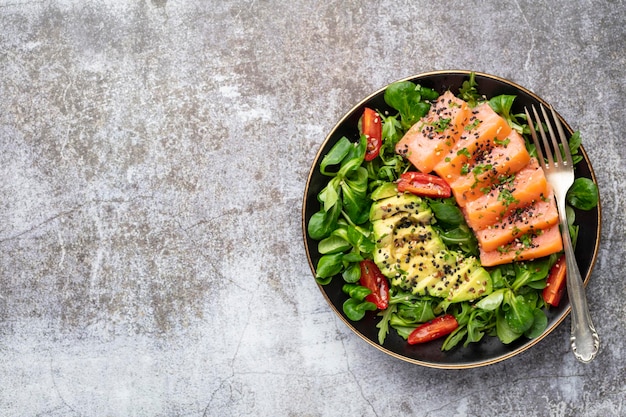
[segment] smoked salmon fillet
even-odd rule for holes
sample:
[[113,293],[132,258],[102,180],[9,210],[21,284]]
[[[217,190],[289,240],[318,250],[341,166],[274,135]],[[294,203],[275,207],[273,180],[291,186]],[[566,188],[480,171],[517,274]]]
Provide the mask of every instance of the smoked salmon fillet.
[[517,172],[529,164],[530,156],[525,146],[525,142],[521,135],[512,129],[508,136],[500,142],[500,146],[495,146],[490,150],[476,156],[469,165],[467,174],[460,176],[449,184],[459,206],[463,207],[470,201],[472,201],[485,194],[485,189],[490,189],[494,182]]
[[504,183],[497,184],[489,192],[472,201],[467,203],[463,209],[467,223],[474,231],[483,229],[500,221],[516,209],[529,205],[548,196],[548,184],[544,173],[535,158],[531,158],[528,165],[516,173]]
[[440,177],[450,184],[457,180],[459,177],[467,175],[469,171],[469,164],[480,155],[491,150],[497,143],[501,143],[512,130],[506,121],[492,110],[488,103],[483,103],[472,110],[468,119],[458,140],[442,160],[435,165],[434,170]]
[[483,229],[475,231],[475,235],[482,249],[488,252],[506,245],[525,234],[534,232],[546,229],[558,223],[558,213],[555,201],[552,192],[545,199],[539,200],[528,206],[521,208],[515,210],[500,222],[491,225]]
[[396,146],[396,153],[405,157],[420,171],[424,173],[430,173],[438,162],[447,154],[457,141],[462,132],[470,112],[469,108],[466,102],[454,96],[451,92],[447,91],[434,102],[428,114],[410,128]]
[[547,229],[541,230],[538,234],[531,236],[526,240],[518,238],[509,245],[492,251],[485,251],[480,247],[480,264],[486,267],[509,263],[515,261],[522,261],[535,259],[550,255],[563,249],[561,236],[558,224]]

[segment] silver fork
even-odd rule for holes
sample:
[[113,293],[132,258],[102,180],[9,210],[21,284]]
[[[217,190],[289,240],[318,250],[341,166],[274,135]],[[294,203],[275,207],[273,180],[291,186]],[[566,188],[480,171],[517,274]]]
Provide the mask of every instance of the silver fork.
[[[572,312],[571,323],[571,339],[572,351],[578,360],[586,363],[592,361],[598,352],[599,344],[599,337],[595,329],[590,316],[581,275],[576,262],[566,217],[565,204],[566,193],[574,182],[574,169],[570,149],[561,124],[553,108],[550,107],[555,126],[558,132],[564,156],[562,156],[552,125],[544,107],[540,105],[541,111],[550,136],[551,146],[549,142],[534,104],[532,108],[535,118],[534,124],[526,108],[525,110],[532,138],[537,150],[537,157],[556,198],[567,268],[566,284]],[[540,135],[547,159],[546,163],[534,126],[535,122]],[[554,149],[555,160],[550,147]]]

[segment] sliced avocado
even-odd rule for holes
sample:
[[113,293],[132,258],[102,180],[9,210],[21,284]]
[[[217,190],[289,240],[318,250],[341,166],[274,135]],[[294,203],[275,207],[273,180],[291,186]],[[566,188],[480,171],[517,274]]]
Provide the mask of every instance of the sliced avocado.
[[390,216],[383,219],[377,220],[372,222],[373,230],[373,234],[376,240],[377,247],[385,247],[389,246],[392,240],[395,233],[396,228],[396,224],[400,222],[402,217],[404,217],[404,213],[399,213],[394,216]]
[[371,199],[375,201],[385,198],[395,196],[398,192],[396,184],[391,182],[385,182],[372,191],[371,195]]
[[405,232],[401,230],[396,233],[393,240],[393,255],[400,268],[404,271],[411,272],[413,265],[419,265],[418,259],[423,258],[422,263],[432,263],[433,256],[445,250],[445,246],[437,234],[431,226],[421,226]]
[[[422,252],[426,255],[407,253],[396,256],[396,262],[393,266],[394,276],[391,281],[397,285],[416,294],[423,294],[423,289],[429,284],[425,282],[432,276],[437,281],[439,280],[440,270],[442,263],[447,262],[448,255],[447,251],[431,251],[427,248]],[[427,247],[438,247],[438,243],[434,240],[426,244]]]
[[373,230],[373,235],[375,239],[376,248],[373,255],[373,259],[383,274],[389,278],[392,273],[393,275],[392,268],[394,262],[393,253],[393,241],[395,233],[395,226],[405,214],[398,212],[395,216],[391,216],[384,219],[377,220],[372,222]]
[[482,267],[477,259],[472,257],[466,259],[460,269],[456,272],[455,276],[454,284],[450,289],[447,299],[451,302],[458,302],[477,299],[492,292],[492,280],[490,274]]
[[489,274],[474,257],[465,258],[461,253],[448,250],[436,231],[430,224],[434,220],[430,209],[424,200],[411,194],[396,194],[375,201],[370,212],[370,217],[373,227],[373,234],[376,241],[376,249],[373,258],[383,274],[389,278],[392,285],[419,295],[427,294],[443,298],[452,303],[474,299],[489,294],[492,290],[492,282]]
[[451,274],[459,268],[459,263],[463,261],[463,257],[458,255],[458,253],[446,250],[443,250],[430,260],[437,271],[433,274],[425,278],[427,286],[425,288],[426,292],[430,295],[437,297],[446,298],[449,294],[450,289],[452,285],[452,281]]
[[389,197],[374,201],[371,207],[369,217],[372,222],[377,220],[384,219],[399,212],[404,212],[418,214],[420,219],[425,223],[429,223],[432,217],[432,213],[426,202],[419,197],[409,193],[405,193],[401,194],[395,194]]
[[412,270],[412,274],[408,278],[411,282],[411,289],[412,293],[422,295],[427,294],[440,297],[447,295],[447,291],[443,284],[445,276],[444,270],[451,269],[456,267],[457,260],[453,253],[443,250],[429,256],[418,257],[411,266]]
[[[397,256],[399,262],[403,262],[405,257],[430,256],[446,249],[445,245],[435,230],[429,225],[424,226],[417,224],[410,228],[396,229],[393,241],[395,253],[403,257]],[[408,259],[405,263],[412,263]]]
[[395,276],[398,270],[404,271],[408,270],[402,262],[410,262],[411,258],[422,256],[429,257],[446,248],[434,229],[429,225],[421,224],[422,216],[416,216],[412,213],[399,212],[388,217],[373,222],[373,234],[376,240],[376,248],[373,259],[383,274],[389,277]]
[[411,289],[411,293],[418,295],[424,295],[429,294],[429,289],[433,289],[439,283],[440,277],[436,274],[432,274],[427,276],[420,279],[419,281],[415,282],[415,285]]

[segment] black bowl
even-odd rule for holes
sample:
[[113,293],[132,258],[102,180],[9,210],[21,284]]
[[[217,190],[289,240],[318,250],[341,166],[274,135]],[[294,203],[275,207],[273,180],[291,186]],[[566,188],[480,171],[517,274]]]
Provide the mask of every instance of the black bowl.
[[[435,368],[471,368],[495,363],[516,355],[537,344],[558,326],[571,310],[566,293],[562,299],[559,306],[548,311],[548,326],[541,336],[530,340],[523,337],[508,345],[504,345],[495,337],[484,337],[482,341],[466,347],[459,347],[447,352],[441,351],[442,339],[421,345],[410,345],[393,331],[389,333],[383,345],[378,345],[376,325],[379,319],[375,312],[369,312],[360,322],[352,322],[343,314],[342,305],[347,296],[342,292],[343,279],[339,276],[333,278],[330,284],[318,287],[331,307],[355,333],[367,342],[386,353],[408,362]],[[317,195],[329,180],[318,171],[323,157],[342,136],[355,141],[359,138],[357,123],[365,106],[396,114],[384,101],[385,86],[364,99],[352,108],[336,125],[325,139],[313,162],[306,185],[302,212],[303,216],[302,223],[305,247],[310,267],[315,277],[315,268],[321,255],[317,250],[317,243],[307,235],[307,224],[312,215],[320,209]],[[575,253],[583,281],[587,284],[598,253],[601,219],[601,210],[599,205],[591,211],[576,211],[576,223],[580,225],[578,241]],[[525,106],[542,104],[547,107],[548,103],[530,91],[508,80],[484,73],[474,72],[479,92],[488,98],[503,94],[517,95],[513,108],[513,114],[523,113]],[[408,80],[442,93],[448,89],[456,94],[464,81],[469,79],[471,71],[436,71],[413,76],[400,81]],[[589,178],[596,182],[596,178],[586,152],[581,148],[582,160],[576,167],[576,176]],[[568,135],[573,134],[571,127],[558,115]]]

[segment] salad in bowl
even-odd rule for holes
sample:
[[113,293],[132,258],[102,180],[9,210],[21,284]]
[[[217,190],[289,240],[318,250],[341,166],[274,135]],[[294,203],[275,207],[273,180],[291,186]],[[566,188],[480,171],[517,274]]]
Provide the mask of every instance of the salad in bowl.
[[[332,308],[358,335],[381,350],[406,361],[438,368],[466,368],[498,362],[531,347],[555,328],[570,311],[565,288],[566,275],[557,212],[552,192],[539,165],[523,107],[546,102],[526,89],[502,78],[470,71],[443,71],[419,75],[392,83],[358,103],[332,130],[315,158],[307,183],[303,207],[303,231],[306,250],[315,280]],[[576,180],[568,195],[568,219],[580,270],[587,283],[597,254],[599,242],[600,206],[594,174],[578,134],[562,121],[569,134],[569,146],[576,163]]]

